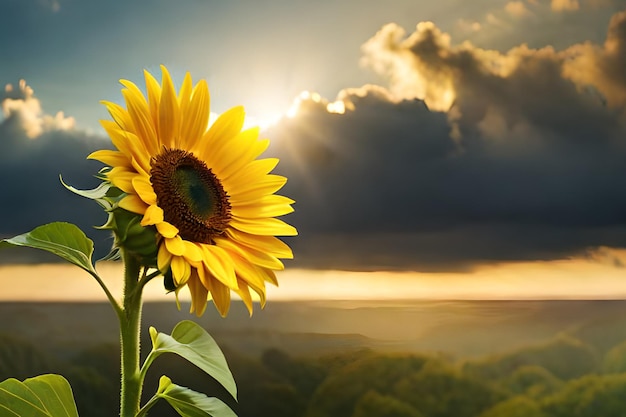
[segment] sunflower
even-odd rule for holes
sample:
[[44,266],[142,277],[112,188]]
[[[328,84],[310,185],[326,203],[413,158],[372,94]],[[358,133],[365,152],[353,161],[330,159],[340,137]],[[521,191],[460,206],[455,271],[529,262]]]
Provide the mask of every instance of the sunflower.
[[244,112],[243,107],[235,107],[223,113],[208,129],[210,96],[206,80],[200,80],[194,87],[190,74],[186,74],[178,94],[166,68],[161,65],[162,77],[161,85],[149,72],[144,71],[147,97],[129,80],[121,80],[126,108],[111,102],[103,102],[113,119],[100,121],[117,150],[98,150],[87,157],[98,160],[111,167],[105,172],[106,180],[125,193],[118,207],[141,216],[141,225],[156,229],[158,269],[165,275],[170,273],[177,292],[186,285],[191,293],[191,312],[203,315],[210,297],[221,315],[225,316],[229,310],[231,291],[239,295],[252,315],[252,298],[250,290],[258,294],[262,307],[265,303],[265,283],[278,285],[274,271],[285,269],[281,259],[293,258],[291,249],[275,236],[296,236],[296,229],[277,218],[293,211],[291,199],[275,194],[286,182],[286,178],[270,173],[279,161],[275,158],[257,159],[269,145],[268,139],[259,140],[259,128],[243,130]]

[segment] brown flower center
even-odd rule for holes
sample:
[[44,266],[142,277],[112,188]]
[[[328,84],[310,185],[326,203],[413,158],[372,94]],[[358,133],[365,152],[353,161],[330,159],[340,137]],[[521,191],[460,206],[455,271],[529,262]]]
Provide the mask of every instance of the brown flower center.
[[229,199],[220,181],[206,164],[187,151],[176,149],[163,149],[165,150],[151,160],[150,180],[157,197],[157,205],[164,210],[164,220],[177,227],[182,238],[189,241],[204,243],[212,243],[213,237],[222,233],[227,226],[231,217]]

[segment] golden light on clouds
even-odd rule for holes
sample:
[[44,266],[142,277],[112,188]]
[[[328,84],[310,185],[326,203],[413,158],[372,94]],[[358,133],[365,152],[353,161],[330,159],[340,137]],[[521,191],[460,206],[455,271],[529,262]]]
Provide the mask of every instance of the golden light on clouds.
[[360,300],[383,299],[453,299],[470,300],[499,299],[622,299],[626,297],[626,282],[623,269],[611,264],[592,260],[578,259],[571,260],[544,262],[522,262],[479,267],[471,273],[428,273],[406,272],[367,272],[288,270],[281,275],[281,287],[268,292],[268,299],[349,299]]
[[326,108],[329,113],[344,114],[346,110],[346,106],[344,101],[340,100],[336,100],[338,101],[331,102],[327,104]]
[[523,1],[512,1],[507,3],[505,7],[505,11],[514,17],[518,18],[522,18],[528,16],[532,14],[528,9]]
[[[424,100],[429,109],[436,111],[449,111],[456,97],[455,81],[458,74],[453,67],[445,64],[456,51],[467,47],[466,45],[456,48],[452,48],[450,35],[442,31],[432,22],[421,22],[416,25],[416,30],[407,36],[405,29],[394,23],[387,24],[361,47],[364,56],[361,61],[361,65],[372,68],[376,72],[389,78],[390,84],[389,92],[398,100],[418,98]],[[428,64],[435,61],[435,65]]]
[[551,3],[551,9],[558,12],[561,11],[575,11],[579,9],[579,5],[578,0],[552,0]]
[[296,117],[301,110],[305,103],[309,101],[317,104],[322,102],[322,98],[319,93],[308,91],[303,91],[294,99],[292,104],[285,114],[288,118],[292,118]]
[[258,115],[247,115],[244,124],[244,129],[252,127],[259,127],[261,132],[277,124],[284,115],[281,113],[278,112],[274,113],[270,113]]
[[480,22],[464,19],[463,20],[462,18],[457,20],[457,26],[461,31],[466,32],[477,32],[481,30],[482,26]]
[[[268,287],[268,300],[378,300],[445,299],[478,300],[487,299],[626,299],[626,281],[623,263],[626,259],[626,250],[603,249],[583,258],[555,261],[505,263],[481,266],[468,273],[431,273],[378,271],[370,272],[353,272],[349,271],[289,269],[278,274],[280,288]],[[94,280],[80,269],[62,264],[43,264],[39,265],[10,265],[0,266],[0,301],[105,301],[105,297]],[[117,263],[98,263],[97,268],[114,294],[122,294],[122,265]],[[149,301],[165,301],[174,295],[165,293],[161,280],[156,279],[146,287],[145,299]],[[181,299],[188,300],[188,293],[181,291]]]

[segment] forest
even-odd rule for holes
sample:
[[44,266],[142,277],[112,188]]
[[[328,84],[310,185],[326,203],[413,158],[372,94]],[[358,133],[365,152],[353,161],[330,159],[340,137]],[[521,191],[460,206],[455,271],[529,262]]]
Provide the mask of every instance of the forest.
[[[153,393],[159,377],[164,373],[177,383],[223,399],[242,417],[558,417],[612,417],[626,415],[626,315],[611,314],[601,318],[580,322],[543,340],[489,354],[473,355],[452,354],[445,350],[420,352],[359,345],[358,340],[366,344],[367,338],[355,339],[348,345],[339,337],[335,346],[309,350],[294,350],[287,344],[245,352],[218,339],[238,384],[238,402],[233,401],[210,377],[178,357],[169,354],[160,357],[150,371],[144,393],[147,398]],[[23,335],[0,333],[0,380],[10,377],[21,379],[44,373],[60,373],[67,377],[73,388],[81,416],[100,417],[116,415],[119,389],[119,353],[116,341],[100,341],[96,344],[73,344],[64,346],[53,340],[54,350]],[[177,416],[164,401],[151,410],[151,416]],[[325,336],[310,334],[307,341],[325,340]]]

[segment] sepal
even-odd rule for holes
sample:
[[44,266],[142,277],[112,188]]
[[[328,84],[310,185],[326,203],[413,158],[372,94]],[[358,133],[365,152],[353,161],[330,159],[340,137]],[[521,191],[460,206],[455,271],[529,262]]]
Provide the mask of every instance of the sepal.
[[119,259],[119,250],[122,249],[137,256],[144,267],[155,268],[158,249],[157,242],[158,238],[156,228],[152,226],[145,227],[140,224],[142,216],[119,207],[119,201],[126,196],[124,192],[105,180],[98,186],[91,190],[80,190],[64,183],[61,177],[61,182],[69,191],[86,198],[96,201],[108,214],[108,218],[105,224],[96,228],[102,230],[112,230],[114,237],[114,241],[111,251],[101,260],[114,260]]

